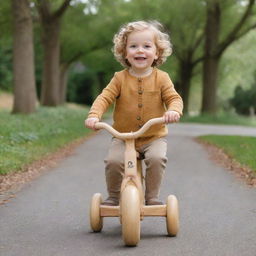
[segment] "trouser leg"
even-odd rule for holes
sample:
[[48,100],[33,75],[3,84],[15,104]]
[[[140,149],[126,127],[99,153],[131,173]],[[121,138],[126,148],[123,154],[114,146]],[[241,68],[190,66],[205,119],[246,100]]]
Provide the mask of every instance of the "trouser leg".
[[167,161],[167,155],[166,157],[167,147],[167,143],[165,138],[160,138],[144,146],[143,146],[142,150],[144,151],[145,161],[146,166],[145,183],[146,188],[145,195],[145,200],[147,201],[156,199],[157,200],[159,196],[161,184],[165,169]]
[[109,149],[108,154],[104,162],[105,162],[105,172],[107,188],[108,193],[110,198],[113,198],[119,200],[120,194],[121,183],[122,181],[124,170],[124,161],[125,143],[121,140],[114,138],[113,138]]

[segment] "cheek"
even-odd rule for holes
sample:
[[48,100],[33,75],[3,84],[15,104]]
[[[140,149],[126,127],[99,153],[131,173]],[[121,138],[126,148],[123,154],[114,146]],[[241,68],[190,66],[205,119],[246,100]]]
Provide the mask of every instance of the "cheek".
[[131,54],[131,51],[130,50],[126,50],[125,56],[127,57],[125,58],[129,58]]

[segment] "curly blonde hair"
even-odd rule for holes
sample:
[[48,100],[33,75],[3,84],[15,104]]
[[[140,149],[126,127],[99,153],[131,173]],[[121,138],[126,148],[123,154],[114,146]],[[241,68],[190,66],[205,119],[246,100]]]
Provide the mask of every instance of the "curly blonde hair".
[[127,67],[131,66],[126,57],[126,49],[127,39],[130,33],[137,31],[150,30],[154,33],[155,37],[155,42],[157,50],[158,55],[158,59],[153,62],[152,66],[158,66],[162,64],[166,61],[167,57],[172,54],[172,47],[168,33],[163,32],[163,28],[162,24],[157,21],[134,21],[136,22],[131,22],[122,26],[119,31],[114,37],[113,40],[114,46],[112,50],[117,61],[121,63],[122,66]]

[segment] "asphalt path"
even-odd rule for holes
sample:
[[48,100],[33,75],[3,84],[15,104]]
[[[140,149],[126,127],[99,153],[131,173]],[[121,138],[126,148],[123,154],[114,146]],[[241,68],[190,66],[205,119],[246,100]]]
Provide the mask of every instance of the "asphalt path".
[[124,246],[121,237],[121,227],[118,218],[105,218],[102,233],[91,233],[89,221],[89,208],[91,197],[94,193],[99,192],[106,196],[103,161],[111,138],[105,131],[101,131],[96,135],[91,137],[75,150],[74,154],[61,162],[53,169],[44,174],[39,178],[28,184],[8,203],[0,206],[0,256],[61,256],[128,255],[193,256],[256,256],[256,190],[249,187],[230,172],[212,162],[202,145],[196,143],[193,138],[202,134],[236,134],[256,136],[256,129],[233,126],[219,126],[188,124],[169,125],[168,146],[168,166],[162,186],[161,197],[164,201],[169,194],[175,194],[179,200],[180,208],[180,231],[177,237],[167,237],[165,218],[161,217],[149,217],[144,219],[141,224],[141,240],[137,247],[130,248]]

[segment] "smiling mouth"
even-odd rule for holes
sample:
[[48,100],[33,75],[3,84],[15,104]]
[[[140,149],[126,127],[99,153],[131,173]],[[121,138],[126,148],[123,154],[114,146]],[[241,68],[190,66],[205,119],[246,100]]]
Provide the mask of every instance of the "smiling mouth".
[[144,57],[136,57],[133,59],[138,60],[146,60],[146,58]]

